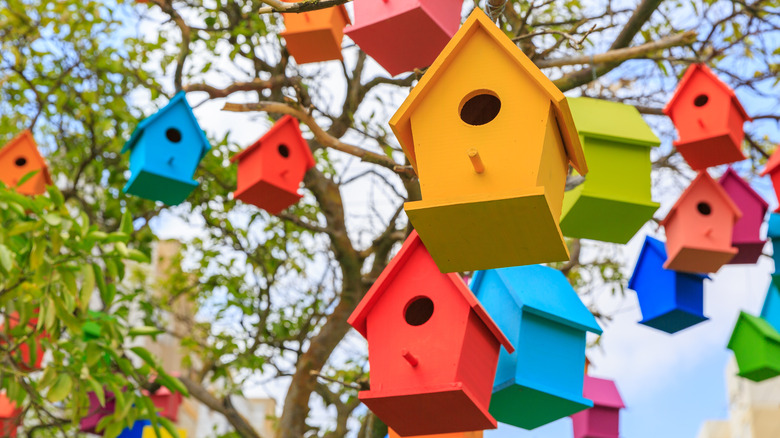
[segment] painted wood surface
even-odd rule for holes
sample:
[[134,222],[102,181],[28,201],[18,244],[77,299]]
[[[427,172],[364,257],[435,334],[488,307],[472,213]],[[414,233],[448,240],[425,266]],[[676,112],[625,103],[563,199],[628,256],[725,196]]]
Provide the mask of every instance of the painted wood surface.
[[298,64],[303,64],[343,59],[341,49],[345,26],[351,22],[343,4],[338,6],[306,12],[282,14],[284,18],[285,30],[279,34],[284,38],[286,48]]
[[583,393],[584,397],[593,401],[594,405],[592,408],[579,412],[571,416],[572,421],[574,438],[619,438],[619,419],[620,409],[625,407],[616,385],[613,381],[594,377],[586,375],[584,380]]
[[[47,165],[39,150],[32,134],[29,130],[24,130],[0,149],[0,179],[7,187],[15,187],[17,192],[26,195],[39,195],[45,193],[46,186],[53,184]],[[20,186],[16,187],[22,178],[32,172],[38,172]]]
[[718,181],[742,214],[741,218],[735,223],[732,238],[732,245],[739,251],[727,264],[756,264],[760,256],[767,240],[761,238],[761,231],[768,208],[768,203],[750,186],[748,182],[741,178],[731,166],[726,171]]
[[758,382],[780,375],[780,333],[766,321],[762,318],[751,315],[745,312],[741,312],[736,323],[727,347],[734,352],[739,371],[738,375],[745,378]]

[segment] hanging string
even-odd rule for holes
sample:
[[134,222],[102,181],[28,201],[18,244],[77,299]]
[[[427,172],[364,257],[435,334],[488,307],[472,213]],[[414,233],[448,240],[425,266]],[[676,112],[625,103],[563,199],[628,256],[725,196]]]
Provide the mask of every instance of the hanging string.
[[503,14],[507,1],[508,0],[486,0],[485,11],[492,21],[497,21],[499,17]]

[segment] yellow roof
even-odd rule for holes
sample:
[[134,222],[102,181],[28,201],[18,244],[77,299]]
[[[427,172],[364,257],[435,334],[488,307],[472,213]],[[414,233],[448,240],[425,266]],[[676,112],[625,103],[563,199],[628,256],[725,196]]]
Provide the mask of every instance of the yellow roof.
[[[565,95],[539,69],[478,7],[473,12],[443,50],[391,119],[389,123],[416,172],[418,170],[411,124],[411,116],[430,89],[429,84],[436,82],[439,76],[445,74],[449,64],[477,31],[483,31],[516,62],[517,66],[531,76],[542,90],[550,97],[568,157],[573,167],[582,175],[587,174],[587,167],[578,134]],[[485,74],[491,74],[487,70]]]

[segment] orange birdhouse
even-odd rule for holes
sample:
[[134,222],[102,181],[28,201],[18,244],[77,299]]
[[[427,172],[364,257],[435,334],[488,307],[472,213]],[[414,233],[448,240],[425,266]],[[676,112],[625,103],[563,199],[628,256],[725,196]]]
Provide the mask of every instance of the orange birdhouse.
[[[469,431],[465,432],[442,434],[438,434],[426,435],[412,438],[483,438],[483,431]],[[387,438],[398,438],[401,436],[389,427],[388,429],[388,434]]]
[[478,7],[451,40],[389,122],[419,178],[422,200],[405,204],[406,213],[442,272],[477,270],[568,260],[568,251],[559,227],[565,183],[570,163],[580,174],[588,173],[582,148],[565,96]]
[[341,45],[346,25],[351,24],[346,8],[342,5],[307,12],[282,14],[284,18],[285,30],[280,34],[285,40],[287,49],[298,64],[302,64],[335,60],[342,60]]
[[306,172],[316,164],[307,142],[302,136],[297,119],[286,114],[272,128],[255,143],[230,159],[232,163],[238,161],[237,189],[234,193],[234,198],[264,209],[272,214],[278,214],[291,205],[295,204],[302,196],[297,192]]
[[664,113],[669,116],[677,129],[679,138],[674,145],[692,169],[699,170],[713,166],[742,160],[746,158],[741,150],[744,135],[743,122],[752,120],[740,103],[732,89],[722,81],[704,64],[693,64],[686,71],[673,96],[664,109]]
[[360,392],[359,399],[400,436],[452,433],[496,428],[496,421],[488,412],[494,377],[501,345],[510,352],[515,350],[457,273],[441,274],[417,234],[413,231],[347,321],[368,340],[370,368],[370,390]]
[[23,412],[21,408],[17,407],[16,403],[10,400],[4,390],[0,394],[0,437],[9,438],[17,437],[17,430],[21,423],[22,415]]
[[[41,340],[47,336],[44,331],[34,336],[29,337],[27,341],[19,344],[17,349],[9,354],[14,360],[19,368],[24,371],[32,371],[40,369],[43,360],[44,352],[42,347]],[[7,323],[0,324],[0,334],[7,339],[11,345],[15,344],[14,339],[27,338],[27,331],[34,331],[38,322],[38,318],[30,318],[27,324],[27,328],[19,325],[19,312],[12,312],[6,320]],[[2,339],[0,344],[5,343]]]
[[[47,165],[40,153],[32,134],[29,130],[24,130],[3,147],[0,150],[0,181],[10,187],[15,187],[18,192],[25,195],[37,195],[45,193],[45,186],[53,184]],[[22,177],[34,171],[38,172],[20,186],[16,187]]]
[[[770,157],[766,164],[765,169],[761,172],[760,176],[764,176],[769,175],[772,182],[773,187],[777,197],[780,201],[780,148],[778,148]],[[780,206],[774,211],[776,212],[780,212]]]
[[718,271],[721,266],[729,262],[737,253],[738,249],[732,246],[732,236],[735,223],[743,215],[724,189],[705,170],[700,172],[690,185],[682,194],[660,225],[664,226],[667,238],[666,246],[668,258],[663,267],[669,270],[698,273],[709,273]]

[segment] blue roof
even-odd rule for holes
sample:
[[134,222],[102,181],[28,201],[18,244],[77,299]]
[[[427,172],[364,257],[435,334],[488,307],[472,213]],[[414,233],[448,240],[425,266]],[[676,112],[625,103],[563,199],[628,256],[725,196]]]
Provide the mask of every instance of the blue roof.
[[780,213],[774,213],[774,212],[770,214],[768,225],[768,238],[773,239],[780,237]]
[[201,128],[193,112],[186,99],[186,92],[180,91],[171,99],[167,105],[155,113],[140,122],[132,134],[130,139],[126,142],[121,151],[123,153],[134,148],[136,144],[143,134],[144,129],[151,124],[163,114],[178,104],[182,104],[186,107],[188,115],[196,130],[200,134],[201,142],[201,150],[200,159],[202,159],[206,152],[212,148],[205,134]]
[[522,309],[569,326],[582,330],[601,334],[602,330],[593,315],[582,302],[564,275],[558,270],[542,265],[531,265],[496,269],[485,271],[477,271],[474,275],[471,285],[472,290],[477,291],[484,276],[490,272],[497,274],[507,291]]
[[[635,290],[635,284],[637,276],[646,260],[648,256],[654,256],[660,260],[659,266],[662,266],[667,259],[667,254],[665,246],[665,243],[648,235],[645,240],[641,249],[633,272],[628,284],[629,289]],[[704,274],[692,273],[684,273],[680,272],[679,275],[688,275],[703,279],[709,279],[710,277]]]

